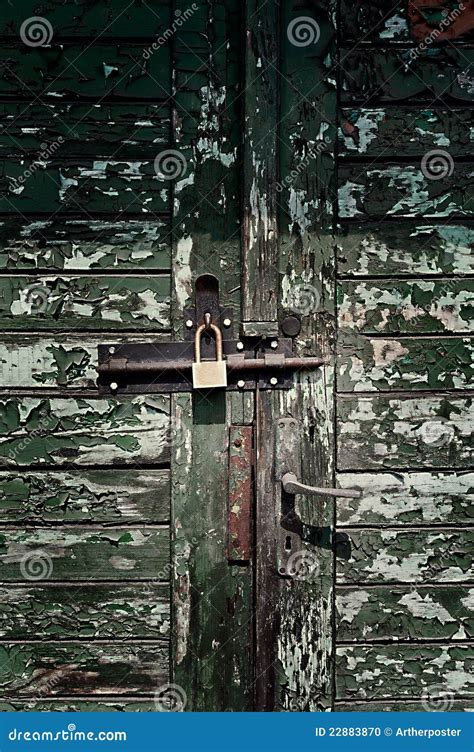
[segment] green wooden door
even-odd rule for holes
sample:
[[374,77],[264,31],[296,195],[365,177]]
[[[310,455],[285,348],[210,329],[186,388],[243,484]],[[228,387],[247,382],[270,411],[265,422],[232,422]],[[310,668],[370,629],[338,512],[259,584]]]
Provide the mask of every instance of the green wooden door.
[[[440,22],[434,11],[426,20],[408,17],[405,4],[270,1],[205,0],[144,3],[47,0],[42,6],[28,1],[2,9],[0,24],[5,54],[1,69],[0,316],[4,330],[0,347],[0,487],[2,598],[0,677],[3,709],[161,710],[171,700],[183,710],[428,709],[441,700],[456,708],[469,707],[473,592],[469,587],[469,476],[470,250],[469,77],[470,47],[466,36],[419,51],[417,38]],[[196,277],[211,273],[219,279],[221,303],[232,309],[234,326],[243,336],[281,338],[283,319],[296,313],[302,324],[293,344],[297,355],[320,355],[327,364],[317,372],[297,374],[290,391],[270,384],[258,391],[100,397],[96,387],[97,345],[183,340],[184,310],[192,302]],[[275,473],[281,418],[297,424],[302,480],[308,484],[362,489],[360,501],[298,496],[293,521],[281,517],[281,485]],[[228,502],[235,461],[252,440],[252,555],[244,564],[227,559]],[[300,567],[292,577],[277,572],[282,529],[301,539]]]

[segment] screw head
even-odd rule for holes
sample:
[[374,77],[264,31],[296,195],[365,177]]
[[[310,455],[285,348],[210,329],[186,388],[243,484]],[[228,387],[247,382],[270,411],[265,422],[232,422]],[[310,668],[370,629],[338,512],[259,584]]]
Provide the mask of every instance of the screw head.
[[278,347],[278,342],[277,340],[273,340],[272,342],[271,340],[270,347],[273,349],[277,349]]
[[239,439],[236,439],[234,442],[234,446],[238,448],[241,447],[242,443],[243,442]]
[[237,350],[242,351],[244,348],[244,344],[240,341],[238,341],[236,345]]
[[270,383],[272,386],[276,386],[278,383],[278,379],[277,377],[274,377],[270,378]]
[[232,322],[231,319],[227,318],[225,318],[222,323],[225,328],[229,328],[230,327]]
[[191,329],[193,328],[194,324],[194,323],[191,319],[187,319],[185,323],[186,328]]
[[245,381],[243,380],[239,380],[237,383],[238,388],[243,389],[245,385]]
[[111,382],[110,385],[110,390],[112,391],[116,391],[118,388],[118,384],[115,382]]
[[109,354],[114,354],[116,350],[117,349],[113,346],[110,346],[108,350]]

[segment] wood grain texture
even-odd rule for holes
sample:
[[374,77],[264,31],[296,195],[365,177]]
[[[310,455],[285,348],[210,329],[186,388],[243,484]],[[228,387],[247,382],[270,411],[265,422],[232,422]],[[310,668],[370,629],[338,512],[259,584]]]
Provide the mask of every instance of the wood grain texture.
[[5,644],[0,646],[0,682],[5,702],[11,695],[14,699],[29,698],[39,699],[64,695],[78,696],[83,695],[119,695],[151,693],[168,681],[168,648],[160,644],[138,645],[131,644],[116,646],[108,644],[53,644],[44,645],[38,644]]
[[5,582],[40,581],[46,580],[63,581],[97,581],[104,580],[141,579],[168,580],[170,575],[169,554],[169,529],[164,526],[160,528],[121,529],[87,528],[24,529],[20,531],[6,530],[0,536],[0,579]]
[[368,275],[396,276],[402,274],[410,274],[420,276],[434,274],[442,276],[447,274],[462,275],[474,272],[474,263],[472,249],[474,242],[474,230],[466,224],[431,224],[409,220],[397,222],[387,218],[377,223],[359,224],[352,222],[343,226],[342,231],[338,238],[338,273],[357,276]]
[[336,504],[337,521],[339,526],[380,524],[387,525],[404,525],[408,526],[420,524],[472,524],[474,517],[474,475],[469,473],[418,472],[414,471],[409,473],[338,473],[338,484],[343,488],[359,488],[362,492],[361,499],[339,499]]
[[119,269],[138,269],[143,268],[169,271],[171,264],[171,233],[168,221],[156,216],[152,220],[120,219],[115,220],[99,219],[78,219],[77,217],[29,220],[17,215],[14,219],[3,217],[0,221],[0,267],[15,272],[21,269],[53,269],[73,271],[103,271]]
[[346,558],[337,558],[337,582],[342,583],[373,583],[408,582],[415,583],[472,582],[474,573],[472,554],[474,535],[472,529],[460,531],[447,529],[446,531],[404,530],[372,530],[350,531],[345,553]]
[[472,671],[472,648],[468,646],[404,646],[367,646],[339,647],[337,651],[338,670],[337,675],[337,698],[342,699],[356,699],[381,701],[385,698],[419,698],[422,693],[426,695],[425,706],[439,697],[441,692],[447,693],[447,706],[457,695],[472,696],[474,682]]
[[[337,701],[335,705],[336,712],[427,712],[427,704],[426,700],[413,698],[412,700],[402,700],[390,699],[379,701]],[[474,708],[474,699],[455,700],[450,697],[447,704],[449,706],[444,708],[443,712],[472,712]],[[432,709],[434,713],[436,709],[437,696],[441,698],[441,702],[445,705],[446,693],[442,691],[437,693],[433,693],[434,701]]]
[[169,298],[170,279],[168,275],[139,277],[75,276],[16,276],[0,277],[0,323],[7,329],[27,330],[33,328],[51,331],[64,329],[109,330],[125,328],[166,330],[170,329]]
[[472,399],[446,396],[394,398],[378,396],[374,397],[340,397],[338,401],[338,433],[339,441],[338,466],[339,470],[381,470],[387,468],[466,468],[472,465]]
[[444,640],[453,642],[474,638],[474,589],[465,587],[420,586],[416,587],[381,587],[364,589],[363,585],[355,588],[338,588],[336,599],[336,620],[337,640],[364,643],[376,640],[413,640]]
[[33,634],[35,639],[69,640],[129,640],[152,639],[165,641],[169,639],[170,625],[169,586],[153,584],[119,584],[72,586],[70,582],[66,585],[49,585],[43,581],[26,586],[4,586],[0,588],[0,596],[2,600],[2,617],[0,621],[0,637],[7,640],[29,640]]
[[45,698],[25,700],[11,699],[0,701],[0,712],[119,712],[156,712],[156,706],[153,699],[117,698],[90,699],[77,697],[69,698]]
[[4,467],[49,464],[68,466],[119,464],[136,465],[167,461],[169,457],[169,401],[165,396],[158,395],[152,398],[144,396],[131,399],[38,398],[34,397],[6,398],[0,401],[0,464]]
[[473,368],[474,354],[473,340],[469,338],[417,337],[395,337],[384,339],[367,336],[350,336],[343,334],[338,341],[338,390],[343,392],[374,391],[413,391],[421,389],[439,390],[443,389],[460,390],[470,387],[474,375]]
[[28,473],[0,472],[0,521],[11,523],[90,522],[119,523],[168,522],[170,513],[169,470],[141,470],[133,468],[126,470],[110,470]]

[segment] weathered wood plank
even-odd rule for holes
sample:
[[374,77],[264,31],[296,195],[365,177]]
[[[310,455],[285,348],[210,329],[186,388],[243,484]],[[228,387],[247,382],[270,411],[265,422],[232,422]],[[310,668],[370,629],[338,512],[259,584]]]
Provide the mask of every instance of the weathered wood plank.
[[341,96],[343,103],[362,101],[364,106],[386,102],[419,104],[426,103],[430,107],[435,100],[441,107],[444,101],[451,103],[470,102],[472,97],[470,79],[468,72],[474,53],[472,48],[457,48],[452,45],[433,47],[420,55],[413,56],[411,49],[361,49],[358,44],[354,49],[341,49]]
[[131,698],[90,700],[77,698],[63,699],[36,699],[22,700],[11,699],[0,701],[0,712],[115,712],[155,712],[157,708],[153,700],[138,700]]
[[217,710],[250,710],[252,706],[253,673],[252,668],[252,567],[229,566],[226,555],[229,429],[229,419],[226,415],[226,393],[213,396],[197,395],[193,401],[189,394],[172,397],[174,435],[172,472],[173,538],[174,648],[175,681],[187,691],[189,711]]
[[341,36],[344,41],[358,43],[362,40],[366,42],[380,43],[387,47],[389,43],[401,43],[420,42],[428,37],[429,40],[427,44],[446,41],[464,43],[473,41],[473,36],[470,32],[470,10],[468,4],[461,3],[457,0],[446,0],[427,3],[413,2],[408,6],[406,2],[395,0],[384,2],[377,0],[343,0],[341,8]]
[[168,580],[170,575],[169,554],[169,528],[118,529],[114,528],[74,528],[8,530],[0,534],[0,581],[10,582],[50,580],[59,581],[90,581],[132,579]]
[[[183,308],[192,303],[195,279],[202,274],[214,274],[220,282],[219,294],[221,305],[233,307],[234,327],[238,327],[240,316],[240,229],[242,220],[240,215],[241,169],[237,156],[241,143],[241,95],[240,86],[241,64],[241,4],[236,0],[196,0],[194,13],[176,32],[173,38],[173,71],[175,86],[173,121],[173,144],[184,165],[174,184],[173,223],[175,228],[173,250],[173,326],[177,336],[182,334]],[[175,7],[183,15],[189,7],[189,0],[177,0]]]
[[46,696],[77,695],[128,695],[147,693],[151,694],[167,682],[169,673],[168,648],[160,644],[136,645],[127,643],[119,646],[86,644],[26,644],[0,645],[0,687],[5,698],[11,695],[18,699],[32,697],[36,700]]
[[338,398],[338,435],[339,439],[338,468],[342,470],[358,469],[367,471],[371,469],[380,470],[385,468],[438,467],[463,468],[471,466],[473,457],[471,440],[472,418],[472,399],[441,397],[410,397],[403,399],[378,396],[374,398],[365,397],[355,398]]
[[417,280],[349,281],[341,282],[338,289],[339,309],[339,325],[342,330],[370,333],[384,333],[391,334],[417,332],[468,332],[474,330],[474,280],[461,278],[432,280],[415,279]]
[[438,695],[443,688],[448,694],[448,701],[458,695],[464,696],[472,694],[474,683],[472,648],[468,646],[404,646],[350,647],[338,647],[337,652],[337,670],[336,675],[337,697],[343,699],[381,700],[385,698],[417,698],[425,692],[427,702]]
[[360,585],[356,588],[339,588],[336,597],[336,627],[338,640],[362,643],[374,640],[446,640],[453,641],[474,638],[474,589],[455,587],[381,587],[365,589]]
[[161,0],[157,3],[153,3],[153,7],[128,0],[105,0],[98,5],[86,0],[76,0],[72,3],[65,3],[61,0],[46,0],[39,5],[37,0],[22,0],[21,5],[4,6],[0,23],[0,34],[4,37],[19,38],[21,28],[25,20],[37,16],[40,9],[41,14],[52,26],[55,40],[66,37],[130,38],[149,38],[161,36],[170,22],[170,0]]
[[447,151],[451,157],[463,158],[472,146],[471,111],[467,109],[444,110],[440,109],[390,108],[362,108],[342,109],[339,133],[339,148],[342,157],[362,157],[366,158],[381,157],[388,159],[400,156],[417,156],[421,159],[429,150],[440,149]]
[[364,225],[350,224],[343,226],[343,233],[338,238],[338,270],[340,274],[396,276],[400,274],[412,274],[422,276],[426,274],[468,274],[474,272],[474,255],[472,251],[474,244],[474,229],[466,225],[435,224],[424,224],[410,220],[402,222],[383,220],[377,224],[373,223]]
[[474,475],[470,473],[411,473],[359,473],[355,475],[344,473],[338,473],[338,485],[343,488],[360,488],[363,496],[359,499],[338,499],[336,506],[337,524],[343,526],[347,525],[384,524],[408,525],[442,523],[468,524],[474,521]]
[[0,621],[0,635],[2,639],[12,640],[49,639],[57,640],[94,638],[104,640],[127,639],[143,639],[168,640],[170,631],[169,586],[153,584],[79,585],[49,585],[42,581],[30,587],[4,586],[0,588],[0,595],[2,602],[2,617]]
[[49,464],[60,465],[105,465],[167,462],[169,458],[169,401],[167,397],[157,395],[153,397],[142,396],[131,399],[38,398],[34,397],[8,398],[0,400],[0,466],[19,466]]
[[347,546],[348,559],[337,558],[337,579],[339,583],[354,583],[358,582],[377,583],[404,582],[422,583],[465,582],[474,576],[472,556],[472,548],[474,541],[474,534],[472,530],[458,531],[449,530],[443,531],[409,530],[372,530],[350,531]]
[[277,130],[274,125],[278,120],[278,87],[279,39],[275,31],[278,26],[279,3],[250,0],[246,3],[245,32],[246,45],[245,54],[245,114],[246,136],[244,145],[242,258],[242,318],[244,322],[274,322],[277,316],[278,260],[277,195],[276,191],[277,169],[276,153],[278,141]]
[[0,472],[0,521],[9,523],[68,522],[93,522],[122,523],[165,522],[169,520],[170,508],[169,470],[140,470],[132,468],[128,470],[111,470],[27,473]]
[[[339,188],[338,193],[339,214],[341,218],[359,218],[374,219],[387,216],[433,218],[457,216],[458,215],[473,217],[474,180],[472,166],[455,162],[447,151],[443,149],[439,163],[433,158],[427,158],[426,163],[370,165],[364,164],[351,165],[341,164],[338,171]],[[442,173],[436,172],[441,167]]]
[[169,330],[170,326],[169,299],[170,279],[167,274],[157,276],[52,276],[7,276],[0,278],[0,323],[7,329],[42,329],[53,330],[86,329],[90,330],[133,329]]
[[51,158],[92,157],[108,157],[128,160],[132,157],[154,159],[170,142],[170,105],[140,104],[127,105],[103,103],[94,105],[74,103],[34,103],[27,107],[24,103],[4,103],[0,104],[0,156],[5,157],[19,156],[37,161],[44,161]]
[[91,214],[108,214],[153,213],[168,212],[170,200],[169,181],[160,170],[155,168],[155,161],[108,159],[93,159],[87,158],[65,161],[53,158],[42,162],[9,159],[0,163],[0,211],[4,213],[45,213],[50,215],[65,211],[84,212]]
[[392,700],[390,699],[378,702],[351,701],[346,703],[343,701],[336,701],[334,710],[337,712],[429,712],[439,710],[436,706],[436,696],[440,697],[443,705],[443,712],[472,712],[474,709],[474,700],[467,699],[461,700],[455,700],[450,697],[447,704],[443,703],[447,695],[441,690],[437,696],[436,691],[433,693],[434,701],[431,708],[427,705],[427,700],[415,699],[409,701],[403,700]]
[[[46,389],[53,387],[60,387],[90,389],[96,394],[97,387],[98,345],[106,343],[117,348],[117,353],[124,340],[123,335],[105,333],[86,336],[69,333],[52,338],[47,337],[46,333],[42,336],[21,334],[3,335],[0,345],[0,387]],[[169,334],[147,335],[145,340],[149,343],[157,343],[169,340]],[[143,342],[145,336],[141,335],[126,334],[127,344]]]
[[454,390],[470,388],[474,374],[474,343],[472,338],[415,337],[389,338],[385,339],[362,336],[351,336],[344,334],[338,339],[338,372],[337,385],[339,391],[361,391],[434,389],[432,390],[450,389]]
[[169,45],[159,47],[148,59],[144,58],[144,46],[121,43],[107,45],[99,43],[92,45],[81,46],[69,43],[55,44],[53,38],[53,45],[32,47],[23,44],[18,40],[15,46],[4,45],[2,66],[0,70],[0,96],[30,101],[36,97],[49,99],[90,97],[98,100],[110,95],[116,98],[150,100],[156,103],[167,99],[170,94],[170,52]]
[[135,269],[144,268],[168,271],[171,265],[171,230],[168,222],[157,217],[150,221],[130,219],[124,220],[99,220],[56,217],[50,220],[28,220],[17,216],[13,219],[4,218],[0,222],[0,267],[14,271],[21,269],[66,269],[71,271],[88,270]]

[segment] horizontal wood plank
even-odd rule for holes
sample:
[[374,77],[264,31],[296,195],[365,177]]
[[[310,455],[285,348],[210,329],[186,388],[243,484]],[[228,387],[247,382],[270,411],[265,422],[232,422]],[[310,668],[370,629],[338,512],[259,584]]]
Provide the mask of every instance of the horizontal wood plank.
[[375,165],[371,164],[341,164],[338,171],[338,209],[340,218],[363,218],[370,220],[387,216],[423,218],[434,218],[458,216],[458,215],[472,217],[474,210],[474,182],[472,166],[454,161],[448,151],[444,150],[439,161],[430,157],[424,163]]
[[341,157],[383,158],[388,159],[399,157],[416,156],[421,159],[428,151],[442,149],[448,152],[451,157],[463,158],[472,145],[471,113],[469,109],[446,110],[427,108],[362,108],[342,109],[338,141]]
[[426,709],[440,710],[433,704],[443,691],[447,706],[458,696],[472,696],[474,688],[474,680],[472,646],[409,646],[369,646],[339,647],[336,654],[336,691],[338,699],[382,700],[384,698],[408,698],[418,699],[424,692]]
[[381,587],[364,589],[363,585],[352,588],[339,588],[336,597],[336,637],[337,641],[370,642],[374,640],[432,640],[448,640],[452,642],[474,638],[474,589],[463,587]]
[[383,583],[398,582],[417,583],[472,582],[474,575],[472,556],[474,534],[472,530],[448,530],[443,531],[431,530],[372,530],[350,531],[344,550],[344,558],[337,557],[337,579],[338,583]]
[[140,645],[126,644],[116,646],[105,644],[13,644],[0,646],[0,685],[5,703],[10,695],[17,699],[33,697],[36,701],[48,696],[75,695],[139,695],[145,693],[153,694],[156,689],[168,681],[169,671],[168,648],[159,644]]
[[[359,701],[351,700],[350,702],[336,701],[334,709],[337,712],[430,712],[430,710],[434,712],[437,708],[435,707],[437,695],[433,693],[434,702],[431,708],[427,705],[428,696],[425,700],[419,699],[414,699],[409,701],[388,699],[380,701]],[[474,699],[467,698],[462,700],[452,699],[452,695],[449,695],[440,690],[439,697],[443,706],[443,712],[472,712],[474,709]],[[448,697],[448,703],[444,702]]]
[[18,216],[13,219],[6,218],[0,219],[0,268],[16,272],[20,269],[55,269],[73,271],[128,269],[140,268],[169,270],[171,266],[171,229],[168,221],[155,217],[149,221],[130,219],[122,220],[63,218],[29,220]]
[[[90,159],[86,157],[69,161],[48,158],[43,162],[7,159],[0,163],[0,213],[38,213],[50,215],[65,211],[98,215],[110,214],[167,213],[170,208],[169,180],[160,169],[155,169],[155,161],[121,161],[119,157],[112,159]],[[178,158],[179,169],[185,169]]]
[[374,397],[339,397],[337,411],[338,439],[339,443],[338,466],[339,470],[381,470],[385,468],[456,468],[471,467],[473,460],[471,436],[472,432],[473,410],[472,399],[444,396],[394,398],[378,396]]
[[337,387],[339,391],[375,391],[386,390],[411,391],[421,389],[431,389],[436,390],[447,389],[456,390],[468,388],[473,383],[474,369],[474,342],[472,338],[412,337],[382,339],[365,336],[349,336],[345,334],[339,337],[337,364],[338,368]]
[[0,638],[8,640],[50,639],[55,640],[97,639],[104,640],[127,639],[133,640],[146,639],[169,640],[170,622],[169,585],[145,584],[87,585],[83,586],[61,585],[55,586],[39,582],[31,587],[7,586],[0,587],[0,596],[2,603],[2,617],[0,621]]
[[0,582],[41,582],[45,580],[64,581],[91,581],[133,579],[169,580],[169,530],[165,528],[118,529],[82,528],[69,529],[60,528],[42,529],[5,530],[0,536]]
[[417,472],[403,473],[385,473],[338,473],[338,485],[343,488],[359,488],[362,492],[361,499],[338,499],[336,506],[337,524],[342,526],[349,525],[394,524],[399,525],[434,524],[469,524],[474,522],[474,473],[468,473]]
[[360,224],[347,223],[337,240],[338,250],[338,274],[395,276],[405,274],[421,276],[428,274],[438,274],[442,276],[448,274],[460,275],[474,273],[474,256],[472,249],[474,242],[474,228],[467,225],[447,224],[429,224],[408,220],[402,222],[386,219],[378,223]]
[[434,100],[441,106],[444,101],[453,104],[471,101],[470,82],[468,71],[474,55],[473,48],[457,48],[452,45],[440,46],[432,46],[426,51],[414,56],[412,49],[392,49],[362,48],[358,45],[351,49],[341,49],[341,95],[343,103],[363,101],[364,106],[381,103],[412,103],[416,105],[426,103],[431,106]]
[[369,333],[393,333],[468,332],[474,330],[474,280],[461,278],[434,280],[418,280],[349,281],[341,282],[338,289],[339,311],[339,325],[342,330]]
[[25,19],[37,16],[40,8],[41,14],[52,26],[55,40],[66,37],[131,38],[149,38],[161,36],[170,22],[170,0],[162,0],[151,5],[144,3],[130,3],[130,0],[104,0],[99,4],[92,4],[86,0],[76,0],[72,3],[65,3],[61,0],[44,0],[39,7],[37,0],[22,0],[21,5],[7,5],[2,12],[0,23],[0,36],[18,38]]
[[169,461],[169,398],[157,395],[153,397],[141,396],[135,398],[107,399],[42,398],[30,397],[6,398],[0,400],[0,465],[7,467],[50,464],[68,466],[120,464],[134,465]]
[[83,45],[70,43],[58,44],[53,40],[52,45],[31,47],[23,44],[18,39],[15,45],[4,45],[2,66],[0,70],[0,96],[30,101],[37,97],[50,101],[67,98],[75,99],[83,97],[101,100],[106,96],[131,100],[139,99],[157,102],[166,100],[171,94],[170,55],[169,45],[161,46],[145,60],[143,44],[133,45],[127,43]]
[[170,143],[170,122],[171,114],[169,105],[137,104],[130,105],[110,103],[95,104],[59,103],[32,104],[4,102],[0,106],[0,156],[5,157],[19,156],[40,161],[52,158],[93,157],[108,157],[127,160],[133,157],[147,157],[153,159]]
[[169,470],[140,470],[133,467],[128,470],[102,470],[58,472],[0,472],[0,521],[10,523],[78,522],[131,523],[151,522],[156,523],[167,522],[170,517]]
[[153,699],[113,698],[92,700],[85,698],[63,698],[51,699],[45,698],[22,699],[10,699],[0,701],[0,712],[156,712],[157,709]]
[[93,330],[120,330],[124,328],[139,330],[147,329],[166,330],[170,328],[170,277],[166,274],[158,276],[45,276],[10,276],[0,277],[0,324],[6,329],[29,330],[33,329],[60,330],[80,329]]
[[[459,0],[445,0],[441,3],[433,2],[428,4],[420,3],[413,4],[413,19],[409,17],[407,4],[401,0],[390,0],[382,3],[378,0],[343,0],[340,11],[341,35],[343,40],[358,43],[362,41],[376,43],[386,46],[397,43],[406,44],[410,43],[414,44],[419,43],[432,35],[428,44],[446,41],[441,34],[446,29],[452,29],[448,38],[451,43],[464,43],[473,41],[473,35],[469,31],[469,6],[460,4]],[[436,35],[437,29],[441,36]]]

